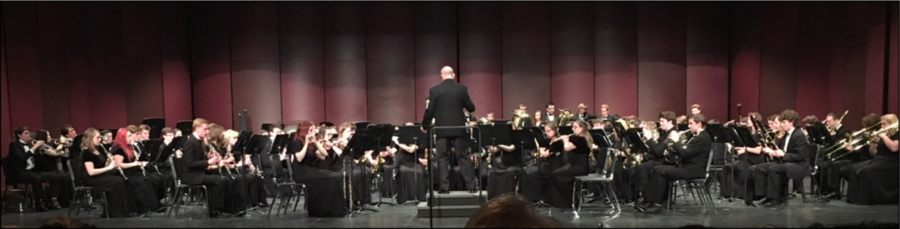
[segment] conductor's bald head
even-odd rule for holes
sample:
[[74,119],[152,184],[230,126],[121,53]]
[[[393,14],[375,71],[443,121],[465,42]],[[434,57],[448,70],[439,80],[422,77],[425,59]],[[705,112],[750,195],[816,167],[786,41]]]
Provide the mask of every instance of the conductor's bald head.
[[455,78],[455,74],[453,68],[449,66],[444,66],[441,70],[441,78],[444,79],[453,79]]

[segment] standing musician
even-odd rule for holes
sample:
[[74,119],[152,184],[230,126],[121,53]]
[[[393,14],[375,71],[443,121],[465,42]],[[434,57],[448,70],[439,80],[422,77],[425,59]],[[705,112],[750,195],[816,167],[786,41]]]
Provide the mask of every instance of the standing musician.
[[[455,82],[455,75],[452,67],[446,66],[441,69],[442,83],[431,88],[425,113],[422,122],[424,131],[426,126],[434,121],[434,126],[457,126],[466,122],[464,114],[461,110],[465,109],[469,112],[475,112],[475,106],[468,94],[467,87]],[[439,174],[440,180],[440,193],[449,193],[450,153],[451,153],[450,146],[454,148],[459,160],[460,171],[464,178],[468,189],[471,193],[475,192],[475,178],[473,162],[469,160],[466,154],[468,146],[467,142],[465,141],[466,131],[461,129],[452,129],[435,131],[437,154],[440,170]]]
[[867,146],[869,152],[875,152],[874,158],[868,161],[860,163],[854,167],[849,176],[849,183],[847,201],[848,203],[865,205],[888,204],[892,204],[896,205],[898,202],[898,192],[900,192],[900,179],[897,172],[900,167],[900,154],[898,154],[898,137],[900,137],[897,130],[898,119],[895,114],[888,114],[881,117],[881,129],[871,134],[868,139],[865,139]]
[[293,154],[292,166],[295,182],[305,184],[307,191],[306,199],[309,217],[343,217],[346,213],[344,206],[345,197],[341,191],[343,185],[342,181],[343,177],[340,171],[333,171],[334,166],[343,162],[337,158],[336,146],[332,147],[325,139],[324,135],[317,136],[317,132],[313,123],[309,121],[303,121],[298,124],[297,133],[287,151]]
[[764,191],[766,199],[762,202],[767,207],[776,207],[781,206],[786,203],[786,198],[783,194],[783,188],[786,183],[786,179],[799,180],[810,174],[809,153],[810,147],[807,138],[800,129],[795,126],[799,120],[799,116],[794,110],[785,110],[779,115],[781,129],[785,131],[785,135],[781,141],[776,141],[776,148],[764,147],[763,152],[775,158],[780,158],[781,160],[773,161],[753,166],[752,172],[754,178],[756,193],[760,194]]
[[202,118],[198,118],[193,121],[192,128],[192,132],[184,142],[182,150],[183,154],[182,159],[182,170],[185,171],[180,176],[182,183],[189,185],[205,185],[209,191],[209,196],[208,200],[210,215],[213,217],[220,217],[225,210],[226,192],[227,187],[224,179],[219,175],[206,174],[210,165],[218,165],[220,161],[219,157],[207,158],[202,142],[207,136],[209,132],[209,122]]
[[646,140],[646,144],[650,147],[647,160],[634,168],[635,176],[634,174],[635,197],[638,202],[643,202],[643,194],[651,173],[655,166],[664,165],[664,153],[667,147],[666,137],[671,135],[675,130],[674,125],[676,114],[672,111],[664,111],[659,113],[659,129],[649,128],[645,123],[643,136]]
[[83,140],[81,146],[80,159],[83,163],[83,170],[73,168],[73,171],[79,171],[79,180],[83,181],[85,185],[91,187],[95,190],[104,191],[107,195],[107,202],[105,212],[107,212],[111,218],[118,218],[136,216],[137,211],[134,193],[129,189],[125,179],[122,174],[118,163],[109,156],[109,153],[101,152],[100,146],[101,140],[100,134],[95,128],[88,128],[83,135]]
[[137,209],[139,214],[144,214],[156,212],[163,210],[160,205],[159,197],[157,195],[153,181],[149,179],[144,171],[144,167],[148,162],[138,161],[138,156],[132,145],[140,139],[140,129],[133,125],[130,125],[126,128],[120,128],[116,136],[114,145],[110,151],[116,162],[128,178],[127,183],[132,193],[135,194],[135,199],[137,203]]
[[[722,185],[720,193],[721,197],[729,198],[736,197],[743,198],[747,195],[745,192],[752,174],[749,172],[749,168],[754,165],[760,164],[765,162],[765,157],[761,154],[763,147],[760,145],[756,147],[734,147],[736,157],[734,161],[723,166],[722,173],[719,173],[717,178]],[[758,129],[751,120],[754,116],[749,116],[741,117],[739,126],[745,127],[749,129],[752,137],[755,142],[761,141]],[[757,206],[751,201],[744,201],[747,206]]]
[[693,114],[689,119],[689,129],[695,135],[684,144],[681,140],[681,135],[675,133],[669,134],[669,139],[674,142],[673,147],[675,151],[669,153],[675,153],[681,156],[681,161],[676,165],[664,165],[656,166],[650,176],[650,181],[645,189],[645,203],[638,206],[638,211],[649,213],[658,213],[663,210],[662,206],[668,199],[668,194],[671,190],[670,183],[672,181],[700,178],[705,176],[706,170],[706,166],[712,145],[712,140],[708,133],[703,130],[706,124],[706,117],[702,114]]

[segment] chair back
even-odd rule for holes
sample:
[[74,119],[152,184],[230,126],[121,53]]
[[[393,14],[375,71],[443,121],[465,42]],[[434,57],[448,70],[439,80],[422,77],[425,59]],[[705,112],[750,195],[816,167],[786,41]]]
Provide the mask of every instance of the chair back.
[[174,162],[174,154],[171,154],[167,160],[167,164],[169,165],[172,175],[173,181],[176,187],[181,185],[180,178],[179,180],[179,175],[177,171],[176,166]]
[[707,179],[709,178],[710,174],[710,172],[714,166],[713,167],[714,156],[716,153],[716,152],[715,148],[712,148],[709,153],[709,154],[706,166],[705,167],[705,174],[704,178]]
[[604,159],[600,162],[604,163],[602,165],[598,165],[598,167],[601,167],[601,171],[600,171],[599,175],[603,176],[603,177],[612,179],[615,170],[614,167],[616,163],[616,158],[615,151],[609,148],[605,150],[605,154],[601,155]]
[[79,186],[76,181],[76,177],[74,173],[74,169],[72,166],[71,160],[67,160],[69,161],[66,161],[67,166],[70,168],[68,172],[72,185],[72,187],[79,187]]

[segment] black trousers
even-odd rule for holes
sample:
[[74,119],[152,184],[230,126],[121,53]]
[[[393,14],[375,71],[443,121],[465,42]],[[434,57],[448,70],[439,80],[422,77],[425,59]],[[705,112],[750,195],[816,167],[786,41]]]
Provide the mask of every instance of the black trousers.
[[190,185],[205,185],[209,193],[208,201],[209,203],[209,210],[212,211],[223,212],[224,210],[226,198],[226,182],[220,175],[216,174],[204,174],[201,184],[187,184]]
[[646,202],[662,205],[668,200],[668,195],[671,190],[671,182],[673,181],[691,179],[703,177],[703,174],[698,175],[691,172],[685,168],[681,168],[670,165],[659,165],[661,166],[656,166],[650,176],[650,180],[645,189],[645,193],[644,197]]
[[440,185],[440,190],[449,190],[450,186],[450,163],[451,151],[450,147],[452,146],[458,158],[457,162],[461,173],[465,180],[467,189],[474,189],[475,185],[474,181],[475,177],[474,164],[468,157],[468,147],[469,149],[468,139],[464,137],[446,137],[444,138],[438,138],[435,144],[436,148],[436,157],[438,157]]
[[650,160],[642,163],[634,168],[634,174],[633,178],[634,186],[634,197],[637,199],[642,197],[646,186],[649,180],[650,175],[655,167],[664,164],[661,160]]
[[[53,194],[57,194],[57,196],[61,196],[64,191],[61,191],[61,186],[65,185],[72,186],[68,176],[64,176],[57,172],[49,172],[27,171],[22,174],[13,178],[12,181],[19,183],[25,183],[30,184],[35,195],[34,199],[38,201],[37,205],[46,205],[52,203]],[[68,204],[68,200],[71,199],[71,193],[67,193],[67,198],[60,198],[61,204]],[[45,189],[42,184],[46,181],[49,185],[49,190]]]

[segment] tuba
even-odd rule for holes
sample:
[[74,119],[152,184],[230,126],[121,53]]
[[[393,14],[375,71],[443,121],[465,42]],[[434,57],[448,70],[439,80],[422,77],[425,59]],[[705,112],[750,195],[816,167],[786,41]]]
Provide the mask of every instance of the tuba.
[[574,115],[567,109],[561,109],[560,112],[558,126],[567,126],[572,125],[568,123],[573,120]]

